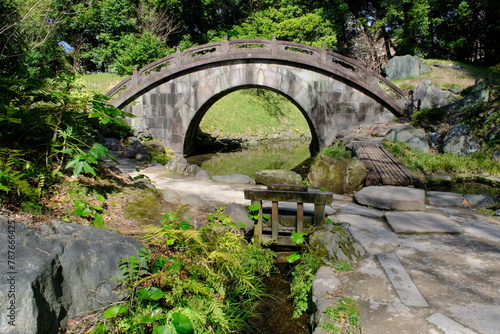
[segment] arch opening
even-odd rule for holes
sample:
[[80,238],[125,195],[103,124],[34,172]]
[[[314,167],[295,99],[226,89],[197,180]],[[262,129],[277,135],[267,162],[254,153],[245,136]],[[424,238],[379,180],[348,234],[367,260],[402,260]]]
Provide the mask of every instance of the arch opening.
[[236,88],[225,91],[206,103],[198,112],[191,123],[186,137],[184,151],[192,153],[188,155],[188,161],[200,166],[212,175],[243,174],[253,178],[258,170],[267,169],[285,169],[298,171],[297,167],[312,156],[312,147],[319,145],[312,125],[306,114],[288,97],[281,93],[262,86],[241,86]]
[[[309,151],[312,156],[319,152],[319,141],[313,123],[307,114],[298,103],[284,93],[266,86],[254,85],[244,85],[225,90],[207,100],[195,114],[188,127],[184,143],[184,155],[188,156],[218,151],[205,147],[200,141],[201,137],[210,140],[214,140],[220,135],[229,135],[227,139],[241,139],[241,136],[251,139],[259,139],[263,137],[269,137],[277,132],[287,132],[288,139],[295,139],[300,136],[310,138]],[[256,127],[273,118],[278,122],[277,128],[272,130],[272,134],[256,131]],[[258,103],[259,99],[263,101],[260,106],[241,107],[241,105],[232,107],[228,106],[243,97],[241,102]],[[226,122],[233,122],[228,126],[222,125],[222,131],[220,131],[221,124],[215,125],[215,122],[222,119]],[[213,113],[213,109],[217,109],[215,117],[204,117]],[[267,112],[263,120],[255,119]],[[267,102],[267,107],[271,106],[275,110],[265,110]],[[230,128],[236,129],[235,133],[230,133]],[[265,124],[268,129],[270,124]],[[262,96],[268,92],[268,96]],[[236,94],[240,95],[232,99]],[[275,103],[281,104],[276,107]],[[204,122],[207,118],[209,122]],[[210,130],[219,130],[214,132]]]

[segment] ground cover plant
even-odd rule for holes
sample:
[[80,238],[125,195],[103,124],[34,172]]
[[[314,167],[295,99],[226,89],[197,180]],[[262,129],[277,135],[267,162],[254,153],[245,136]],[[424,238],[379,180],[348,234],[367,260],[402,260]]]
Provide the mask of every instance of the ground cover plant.
[[412,148],[408,145],[402,142],[384,141],[384,147],[399,160],[411,170],[421,177],[431,174],[446,173],[465,176],[496,176],[500,175],[500,168],[499,164],[491,159],[487,153],[481,152],[466,156],[459,156],[448,153],[426,153]]
[[126,303],[112,306],[103,312],[101,320],[93,329],[93,333],[227,333],[246,327],[245,321],[252,313],[259,300],[265,296],[263,281],[271,272],[274,266],[274,253],[246,241],[241,233],[237,233],[237,226],[221,212],[208,215],[208,223],[195,230],[189,221],[177,212],[165,213],[161,226],[151,226],[144,238],[151,250],[144,248],[140,254],[124,259],[121,264],[124,279],[130,298]]

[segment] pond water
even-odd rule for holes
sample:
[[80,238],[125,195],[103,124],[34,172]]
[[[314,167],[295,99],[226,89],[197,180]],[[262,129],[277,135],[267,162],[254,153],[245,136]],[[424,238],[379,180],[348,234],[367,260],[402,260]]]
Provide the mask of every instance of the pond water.
[[475,181],[455,181],[457,182],[446,184],[431,184],[427,185],[427,191],[437,191],[450,192],[462,194],[480,194],[493,195],[497,196],[500,195],[500,185],[493,183],[487,183]]
[[292,140],[288,141],[275,141],[263,142],[258,145],[248,147],[241,151],[225,153],[217,153],[198,155],[186,158],[190,164],[195,164],[206,170],[213,176],[218,175],[241,174],[254,178],[255,172],[266,169],[280,169],[291,170],[303,162],[310,157],[309,146],[310,141],[298,140]]

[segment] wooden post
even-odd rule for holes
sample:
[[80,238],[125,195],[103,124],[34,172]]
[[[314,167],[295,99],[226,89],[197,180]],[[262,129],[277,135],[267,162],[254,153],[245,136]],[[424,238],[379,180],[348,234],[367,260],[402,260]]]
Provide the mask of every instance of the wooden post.
[[298,233],[302,233],[303,231],[304,212],[304,204],[299,202],[300,203],[297,203],[296,225],[296,232]]
[[325,220],[325,205],[323,204],[315,204],[314,209],[314,224],[318,226],[323,224]]
[[252,205],[256,203],[260,204],[259,205],[258,214],[258,219],[257,224],[254,228],[254,241],[257,245],[261,245],[262,239],[263,219],[262,201],[254,200],[252,200],[251,203]]
[[272,238],[276,243],[278,240],[278,229],[279,219],[278,215],[279,211],[278,202],[276,201],[272,201]]

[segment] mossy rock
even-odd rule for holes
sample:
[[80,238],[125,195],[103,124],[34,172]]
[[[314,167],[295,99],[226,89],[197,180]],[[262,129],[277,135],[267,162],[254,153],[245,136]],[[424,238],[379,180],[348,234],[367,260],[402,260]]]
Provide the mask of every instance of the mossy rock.
[[352,264],[365,254],[363,247],[355,241],[348,229],[349,224],[345,223],[346,224],[336,225],[326,224],[321,226],[311,235],[309,240],[311,249],[314,254],[320,257],[325,264],[333,266],[333,263],[346,261]]
[[317,188],[323,188],[338,194],[349,194],[359,190],[364,186],[365,180],[367,175],[367,171],[362,162],[356,158],[348,158],[340,157],[334,158],[321,154],[319,154],[310,169],[308,176],[308,180],[311,186]]
[[269,185],[270,184],[278,184],[299,185],[302,181],[302,177],[298,173],[291,171],[278,169],[280,170],[260,170],[255,173],[255,182],[259,184]]

